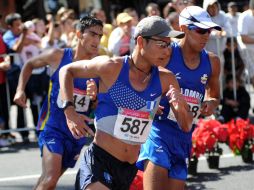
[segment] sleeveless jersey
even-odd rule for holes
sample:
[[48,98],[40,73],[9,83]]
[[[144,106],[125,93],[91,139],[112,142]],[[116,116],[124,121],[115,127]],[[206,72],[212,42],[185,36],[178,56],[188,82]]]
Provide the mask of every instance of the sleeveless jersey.
[[145,142],[149,134],[152,122],[153,119],[158,107],[162,92],[158,68],[154,67],[152,68],[150,81],[148,85],[145,90],[141,91],[136,91],[131,85],[129,78],[129,69],[128,56],[126,56],[123,62],[123,65],[117,79],[113,85],[109,88],[107,93],[102,93],[98,94],[98,104],[97,108],[95,112],[95,123],[96,129],[102,131],[115,137],[121,140],[126,143],[131,144],[141,144]]
[[[208,54],[205,50],[202,50],[200,54],[200,63],[197,68],[193,69],[188,68],[185,64],[182,54],[180,46],[176,43],[172,43],[172,54],[169,62],[166,67],[168,69],[174,73],[179,84],[181,89],[181,93],[182,93],[189,106],[194,118],[193,123],[194,125],[197,120],[200,113],[200,109],[201,103],[204,99],[205,91],[208,80],[211,75],[212,70],[211,65]],[[175,134],[181,138],[186,138],[189,140],[191,140],[192,131],[188,133],[184,133],[181,129],[176,122],[176,120],[168,102],[167,98],[163,97],[160,103],[160,105],[164,106],[163,115],[156,117],[154,121],[152,130],[150,138],[156,137],[163,138],[167,139],[167,133]]]
[[[50,82],[47,100],[44,101],[40,114],[38,125],[39,130],[55,130],[60,131],[71,138],[73,137],[67,126],[66,119],[62,107],[62,103],[61,96],[59,92],[60,88],[59,79],[59,72],[60,68],[72,62],[73,60],[73,53],[71,48],[64,49],[64,54],[61,61],[59,66],[50,78]],[[90,112],[89,107],[90,100],[88,96],[86,96],[86,81],[89,79],[74,78],[74,85],[73,98],[75,106],[75,110],[78,112],[89,116]],[[95,80],[98,85],[98,80],[95,78]]]

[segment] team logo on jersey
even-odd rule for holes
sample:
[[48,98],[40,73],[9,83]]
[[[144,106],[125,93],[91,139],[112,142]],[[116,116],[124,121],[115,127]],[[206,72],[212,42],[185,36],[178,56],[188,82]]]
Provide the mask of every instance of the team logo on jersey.
[[203,76],[201,78],[201,82],[202,84],[206,84],[208,79],[208,75],[207,74],[203,74]]
[[160,153],[163,152],[163,147],[161,146],[159,146],[155,151]]
[[182,79],[181,78],[180,74],[182,73],[179,72],[175,74],[176,79],[178,80]]
[[[156,101],[147,101],[147,104],[146,109],[150,111],[154,109],[156,105]],[[151,95],[152,97],[152,94]]]

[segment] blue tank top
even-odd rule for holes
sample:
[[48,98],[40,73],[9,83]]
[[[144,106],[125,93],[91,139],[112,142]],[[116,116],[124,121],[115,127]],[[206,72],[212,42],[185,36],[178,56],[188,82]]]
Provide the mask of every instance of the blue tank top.
[[[71,134],[66,123],[66,119],[64,113],[62,109],[62,104],[61,97],[59,91],[60,87],[59,80],[59,70],[64,66],[72,62],[73,60],[73,52],[71,48],[66,48],[59,66],[50,78],[50,82],[47,100],[45,100],[41,110],[40,117],[38,123],[38,127],[40,127],[40,130],[50,130],[52,129],[60,131],[71,138],[73,138],[72,134]],[[89,116],[91,110],[89,108],[89,99],[86,95],[86,81],[89,79],[79,78],[75,78],[74,81],[74,92],[73,96],[76,110],[78,112]],[[96,82],[98,85],[98,79],[94,79]]]
[[[172,54],[169,62],[166,67],[168,69],[174,73],[179,84],[181,89],[181,93],[184,95],[185,99],[189,105],[194,117],[194,121],[198,119],[201,103],[204,99],[205,91],[208,81],[208,80],[211,75],[212,70],[211,65],[208,54],[205,50],[202,50],[200,54],[200,63],[197,68],[193,69],[188,68],[185,63],[182,54],[180,46],[176,43],[172,43],[171,47],[172,49]],[[170,111],[170,106],[166,97],[163,97],[160,103],[160,105],[164,106],[163,115],[156,117],[153,123],[152,133],[150,133],[150,137],[161,137],[167,139],[167,134],[169,133],[177,135],[181,138],[185,138],[190,139],[192,132],[186,133],[183,132],[178,125],[171,110]]]
[[97,108],[95,112],[95,123],[96,129],[102,131],[111,135],[121,140],[126,143],[131,144],[139,144],[144,143],[150,131],[151,124],[159,104],[160,99],[162,92],[162,90],[159,76],[159,72],[157,67],[152,68],[150,81],[145,90],[141,91],[136,91],[131,85],[129,78],[129,69],[128,56],[126,56],[123,62],[123,65],[117,79],[113,85],[109,88],[107,93],[102,93],[98,94],[98,104]]

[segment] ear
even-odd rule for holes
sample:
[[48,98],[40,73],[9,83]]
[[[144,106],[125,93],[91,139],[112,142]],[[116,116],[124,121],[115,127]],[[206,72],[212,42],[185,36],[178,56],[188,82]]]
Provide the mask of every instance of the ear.
[[143,37],[139,36],[138,36],[136,40],[137,42],[137,44],[140,49],[144,47],[144,43],[145,39]]

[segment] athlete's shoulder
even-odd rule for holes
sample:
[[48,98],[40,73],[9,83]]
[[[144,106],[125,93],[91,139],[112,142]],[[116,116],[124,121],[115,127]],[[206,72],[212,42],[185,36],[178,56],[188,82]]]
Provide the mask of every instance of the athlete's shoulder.
[[178,83],[174,74],[174,73],[169,70],[164,68],[165,67],[158,67],[160,76],[161,85],[164,93],[166,89],[167,91],[169,86],[170,85],[178,86]]
[[215,54],[211,52],[208,52],[209,59],[211,64],[212,71],[212,75],[217,75],[215,76],[219,75],[220,71],[220,61],[219,57]]
[[217,64],[215,63],[220,64],[220,59],[219,58],[215,53],[211,52],[207,52],[208,54],[209,59],[212,65],[213,64]]
[[122,65],[124,58],[122,57],[117,57],[101,56],[97,56],[99,57],[95,57],[94,60],[100,64],[101,64],[109,69],[114,69],[120,65]]
[[51,48],[49,49],[44,51],[50,55],[51,55],[55,57],[59,56],[63,56],[64,52],[64,49],[56,48]]

